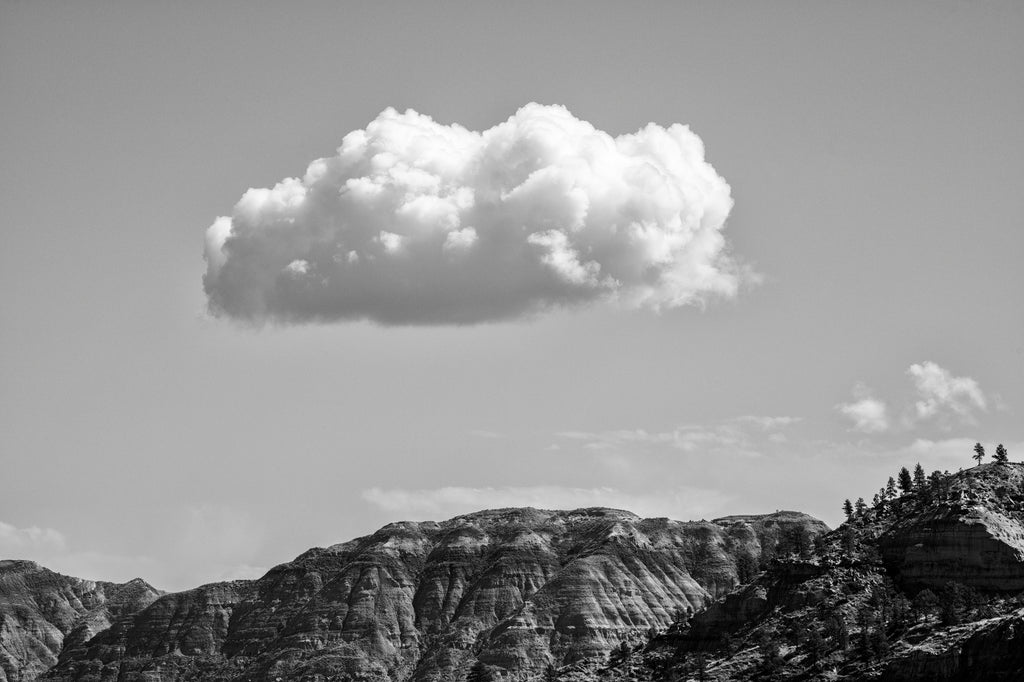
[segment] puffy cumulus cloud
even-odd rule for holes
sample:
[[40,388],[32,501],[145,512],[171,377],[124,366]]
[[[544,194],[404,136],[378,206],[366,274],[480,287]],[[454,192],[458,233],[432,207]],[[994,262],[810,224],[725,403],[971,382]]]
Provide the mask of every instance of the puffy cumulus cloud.
[[836,409],[844,416],[853,421],[853,428],[866,433],[878,433],[889,429],[889,421],[886,402],[873,397],[869,388],[862,384],[857,384],[854,389],[855,402],[836,404]]
[[987,409],[987,401],[977,382],[969,377],[955,377],[947,370],[933,362],[927,361],[920,364],[912,364],[907,371],[915,386],[918,398],[914,405],[917,418],[923,420],[936,419],[947,426],[951,419],[957,419],[967,423],[975,423],[974,413],[979,410],[983,411]]
[[472,487],[453,486],[431,489],[373,488],[363,491],[362,496],[364,500],[384,511],[395,514],[404,519],[437,520],[490,508],[517,507],[530,507],[546,509],[572,509],[600,506],[627,510],[644,517],[668,517],[678,519],[709,518],[722,513],[730,498],[717,491],[686,486],[666,490],[635,493],[608,487],[588,488],[548,485],[544,486]]
[[730,257],[722,230],[733,204],[728,183],[705,160],[703,141],[686,126],[649,124],[635,133],[614,137],[575,117],[563,107],[528,104],[500,125],[481,132],[439,123],[417,112],[386,109],[364,129],[347,134],[335,156],[312,161],[302,178],[287,178],[273,187],[247,190],[229,216],[218,217],[206,232],[204,286],[212,313],[245,321],[282,323],[367,319],[386,324],[470,324],[514,318],[555,307],[579,305],[609,299],[629,307],[668,308],[734,295],[742,283],[757,277]]

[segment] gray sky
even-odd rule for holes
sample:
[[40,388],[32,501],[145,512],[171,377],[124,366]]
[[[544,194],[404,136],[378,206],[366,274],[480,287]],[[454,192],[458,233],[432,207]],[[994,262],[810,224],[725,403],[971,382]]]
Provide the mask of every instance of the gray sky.
[[[0,6],[0,203],[3,207],[0,287],[0,556],[31,558],[83,578],[127,579],[138,575],[171,590],[226,577],[249,577],[312,546],[342,541],[396,519],[445,517],[490,506],[615,506],[679,519],[798,508],[836,524],[843,497],[871,496],[899,466],[921,461],[928,470],[969,466],[972,442],[1007,443],[1012,460],[1024,457],[1024,230],[1024,90],[1020,86],[1024,8],[1020,3],[864,3],[466,4],[6,3]],[[415,109],[440,123],[489,130],[528,103],[557,104],[614,137],[647,125],[689,124],[736,201],[724,231],[734,255],[753,265],[763,281],[731,298],[655,312],[600,303],[476,326],[378,326],[367,321],[249,327],[206,314],[204,231],[248,190],[302,174],[313,159],[332,156],[346,134],[365,127],[387,107]]]

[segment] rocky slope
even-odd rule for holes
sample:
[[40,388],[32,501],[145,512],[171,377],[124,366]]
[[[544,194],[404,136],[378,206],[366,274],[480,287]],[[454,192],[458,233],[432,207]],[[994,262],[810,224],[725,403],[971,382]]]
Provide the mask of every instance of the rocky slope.
[[940,475],[895,499],[882,499],[815,543],[813,551],[774,560],[763,574],[690,618],[685,617],[638,649],[620,652],[613,664],[565,670],[561,680],[855,680],[965,682],[1024,680],[1024,556],[1020,550],[1024,531],[1024,464],[987,464],[954,474]]
[[2,560],[0,564],[0,682],[31,680],[57,663],[61,650],[70,651],[110,627],[111,622],[125,614],[137,612],[154,601],[161,593],[140,579],[123,584],[84,580],[55,573],[29,561]]
[[[906,584],[918,587],[940,588],[952,580],[982,590],[1024,590],[1024,466],[988,464],[960,475],[949,477],[925,504],[909,505],[914,513],[897,515],[895,520],[879,538],[879,548],[887,565]],[[915,497],[914,502],[925,502]]]
[[586,509],[563,512],[508,508],[477,513],[442,522],[394,523],[367,537],[326,548],[313,549],[257,580],[215,584],[164,596],[140,610],[68,639],[57,665],[44,676],[53,680],[249,680],[336,679],[429,681],[461,679],[477,659],[508,680],[530,680],[550,662],[560,666],[603,658],[619,642],[638,642],[677,619],[700,610],[756,571],[758,564],[794,546],[806,546],[828,529],[818,520],[793,512],[696,522],[644,519],[617,509]]

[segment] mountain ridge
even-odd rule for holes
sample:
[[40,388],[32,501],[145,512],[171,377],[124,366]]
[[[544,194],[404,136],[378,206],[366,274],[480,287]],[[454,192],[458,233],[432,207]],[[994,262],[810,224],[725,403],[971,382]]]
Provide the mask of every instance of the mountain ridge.
[[508,508],[475,512],[439,522],[395,522],[359,539],[308,550],[256,580],[213,583],[181,592],[166,594],[71,647],[63,647],[58,663],[46,672],[44,679],[78,680],[143,679],[159,668],[162,679],[366,679],[437,680],[458,678],[478,659],[502,671],[507,679],[528,679],[550,662],[560,664],[602,656],[621,641],[640,641],[648,630],[666,628],[680,612],[693,613],[739,584],[744,562],[761,561],[796,534],[810,539],[828,528],[808,515],[768,514],[720,523],[643,519],[628,511],[603,508],[552,510]]

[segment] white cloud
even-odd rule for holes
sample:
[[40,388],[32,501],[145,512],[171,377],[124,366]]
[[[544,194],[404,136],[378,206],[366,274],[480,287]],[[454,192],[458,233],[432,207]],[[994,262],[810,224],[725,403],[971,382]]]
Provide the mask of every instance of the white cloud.
[[123,582],[139,576],[160,589],[174,590],[191,588],[206,582],[260,577],[266,570],[259,561],[264,544],[264,531],[248,513],[215,502],[181,508],[171,520],[171,528],[160,533],[162,556],[122,553],[115,548],[81,548],[82,544],[54,529],[34,527],[20,528],[0,521],[0,559],[29,559],[57,572],[81,578]]
[[22,528],[0,521],[0,559],[33,559],[40,554],[64,550],[66,546],[66,538],[58,531],[51,528],[44,528],[33,526]]
[[800,417],[780,416],[768,416],[747,415],[736,417],[732,421],[742,424],[752,424],[766,431],[784,428],[795,424],[801,421]]
[[756,442],[748,433],[745,426],[752,425],[761,430],[771,430],[796,421],[796,418],[766,418],[742,417],[712,426],[684,425],[668,431],[649,431],[642,429],[624,429],[592,432],[582,431],[564,431],[556,434],[559,438],[582,442],[585,449],[597,451],[634,451],[647,447],[665,447],[688,452],[700,452],[719,451],[755,457],[761,454]]
[[977,382],[969,377],[955,377],[947,370],[932,362],[911,365],[907,372],[914,382],[918,397],[915,406],[916,417],[921,420],[935,420],[944,426],[949,426],[951,421],[955,419],[969,424],[975,423],[974,412],[987,410],[987,401]]
[[889,428],[889,422],[886,402],[872,397],[870,390],[864,384],[857,384],[853,390],[856,401],[849,403],[843,403],[835,406],[839,412],[854,422],[853,428],[866,433],[877,433],[885,431]]
[[229,215],[218,218],[206,232],[204,285],[212,313],[251,322],[299,322],[367,319],[386,324],[468,324],[514,318],[557,307],[613,300],[628,307],[667,308],[735,295],[741,284],[757,277],[730,258],[722,231],[733,203],[728,185],[705,160],[703,142],[684,125],[648,125],[633,134],[614,137],[575,117],[563,107],[528,104],[503,123],[482,132],[438,123],[413,111],[385,110],[364,129],[347,134],[336,155],[311,162],[303,178],[287,178],[272,188],[249,189]]
[[439,520],[484,509],[511,507],[532,507],[546,509],[570,509],[600,506],[627,510],[644,517],[667,517],[679,519],[709,518],[721,513],[730,499],[718,491],[688,487],[680,487],[668,490],[633,493],[609,487],[582,488],[551,485],[516,487],[467,487],[453,486],[430,489],[384,489],[376,487],[363,491],[363,499],[381,509],[405,519]]

